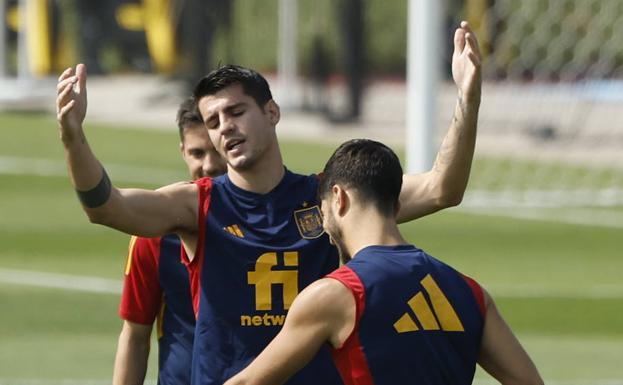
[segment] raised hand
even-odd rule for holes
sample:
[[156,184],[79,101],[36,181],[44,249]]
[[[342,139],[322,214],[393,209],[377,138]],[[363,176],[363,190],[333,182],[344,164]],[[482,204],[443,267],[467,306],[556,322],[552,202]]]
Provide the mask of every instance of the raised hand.
[[84,64],[78,64],[75,70],[71,68],[66,69],[59,77],[57,85],[57,97],[56,101],[57,113],[57,119],[60,125],[61,137],[63,141],[72,140],[81,132],[82,124],[86,115],[87,103],[86,78],[87,78],[86,67]]
[[452,60],[452,70],[453,78],[459,90],[459,96],[463,101],[468,103],[472,102],[479,103],[481,91],[481,55],[476,37],[469,25],[466,21],[462,21],[460,27],[455,31],[454,40],[454,50]]

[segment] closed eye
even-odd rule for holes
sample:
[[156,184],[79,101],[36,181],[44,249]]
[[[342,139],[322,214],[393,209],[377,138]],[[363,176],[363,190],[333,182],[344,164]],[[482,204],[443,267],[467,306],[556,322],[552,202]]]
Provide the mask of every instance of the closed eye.
[[205,157],[205,151],[203,150],[196,149],[192,149],[188,151],[190,155],[191,156],[195,158],[201,158]]

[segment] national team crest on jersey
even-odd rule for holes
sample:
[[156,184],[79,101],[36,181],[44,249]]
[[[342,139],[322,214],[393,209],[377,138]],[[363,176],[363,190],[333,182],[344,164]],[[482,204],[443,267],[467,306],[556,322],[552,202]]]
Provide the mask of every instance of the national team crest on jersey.
[[324,232],[322,224],[322,218],[319,206],[316,206],[294,211],[294,218],[299,231],[302,237],[306,239],[314,239],[320,237]]

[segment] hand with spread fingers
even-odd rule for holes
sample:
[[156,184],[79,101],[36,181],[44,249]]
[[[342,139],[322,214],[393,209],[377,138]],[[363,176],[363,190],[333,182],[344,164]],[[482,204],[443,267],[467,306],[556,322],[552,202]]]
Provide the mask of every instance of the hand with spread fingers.
[[66,69],[59,77],[57,85],[57,97],[56,101],[57,113],[57,119],[60,125],[61,137],[64,142],[73,140],[81,131],[83,122],[86,114],[87,104],[86,77],[87,78],[86,66],[83,64],[78,64],[75,69],[71,68]]

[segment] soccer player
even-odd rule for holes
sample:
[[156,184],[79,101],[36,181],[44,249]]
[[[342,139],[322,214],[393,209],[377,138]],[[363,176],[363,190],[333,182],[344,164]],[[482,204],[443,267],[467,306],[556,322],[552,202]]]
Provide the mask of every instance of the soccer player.
[[[189,384],[195,320],[192,306],[188,270],[181,260],[181,245],[178,235],[169,234],[162,237],[154,238],[132,237],[126,269],[121,303],[119,313],[124,322],[118,345],[113,376],[113,385],[135,385],[143,384],[146,373],[153,322],[158,319],[159,362],[158,383],[162,385],[169,384]],[[180,105],[177,116],[182,156],[192,179],[196,180],[203,177],[216,177],[227,172],[226,162],[215,149],[210,140],[193,98],[189,98]]]
[[405,241],[396,224],[403,171],[395,154],[383,144],[369,140],[351,140],[339,147],[326,164],[319,188],[325,231],[336,246],[345,265],[303,290],[292,303],[283,327],[277,336],[249,366],[228,381],[225,385],[280,385],[308,362],[325,343],[331,345],[334,360],[345,384],[369,385],[376,384],[468,385],[472,383],[477,362],[503,384],[543,384],[537,369],[497,310],[493,300],[478,283]]
[[[189,264],[193,305],[197,320],[193,349],[192,384],[219,384],[246,366],[276,335],[294,298],[300,290],[337,267],[337,251],[330,244],[323,230],[317,196],[318,177],[294,174],[284,167],[276,134],[280,113],[265,79],[255,71],[236,66],[225,66],[211,73],[199,82],[194,94],[212,143],[228,164],[228,174],[217,178],[203,178],[193,183],[178,183],[155,190],[121,189],[112,185],[103,168],[89,147],[82,125],[86,112],[86,67],[78,65],[75,72],[70,68],[61,75],[57,87],[57,118],[72,183],[90,220],[127,233],[150,237],[173,233],[180,237]],[[465,22],[456,30],[453,76],[458,88],[458,96],[453,120],[432,169],[428,173],[404,176],[398,221],[408,221],[459,203],[466,187],[473,154],[480,97],[480,55],[475,37]],[[292,382],[297,384],[340,383],[325,350]]]

